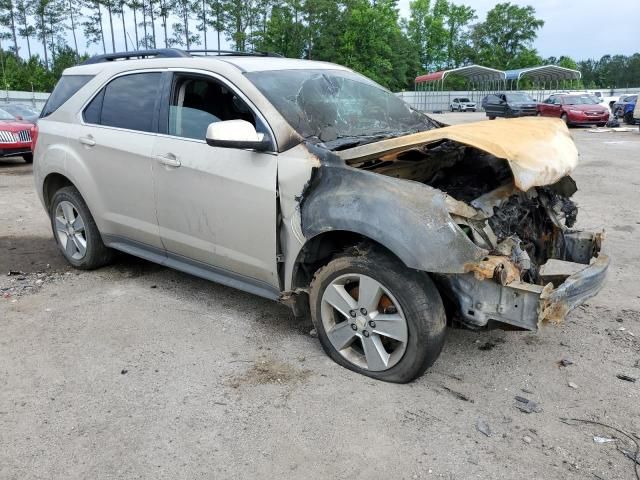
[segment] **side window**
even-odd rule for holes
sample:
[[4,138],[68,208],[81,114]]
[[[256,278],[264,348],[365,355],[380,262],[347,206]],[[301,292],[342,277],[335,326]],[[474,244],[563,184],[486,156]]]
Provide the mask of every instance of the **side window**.
[[48,99],[40,115],[43,118],[51,114],[69,99],[94,77],[93,75],[63,75],[58,82]]
[[85,122],[107,126],[143,131],[154,132],[153,121],[161,85],[161,72],[151,72],[149,73],[137,73],[118,77],[105,86],[94,98],[84,110],[83,115]]
[[258,122],[249,106],[231,90],[221,83],[213,79],[201,76],[193,76],[177,74],[174,80],[169,105],[167,133],[171,135],[201,140],[205,139],[208,125],[214,122],[241,119],[253,124],[259,132],[266,133],[266,129]]

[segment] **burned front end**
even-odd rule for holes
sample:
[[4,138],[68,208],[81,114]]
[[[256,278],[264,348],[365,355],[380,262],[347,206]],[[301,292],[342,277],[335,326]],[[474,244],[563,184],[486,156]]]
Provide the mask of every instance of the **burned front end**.
[[577,152],[566,128],[558,122],[541,119],[517,119],[498,126],[478,124],[448,127],[416,135],[403,144],[400,138],[383,148],[354,151],[345,156],[351,166],[383,175],[420,183],[442,192],[449,216],[458,232],[483,251],[481,257],[465,261],[461,273],[457,266],[433,273],[461,321],[472,328],[486,327],[497,321],[526,329],[535,329],[545,320],[559,322],[574,308],[596,294],[603,285],[609,261],[601,252],[603,234],[576,230],[578,207],[572,198],[578,187],[569,175],[577,163]]

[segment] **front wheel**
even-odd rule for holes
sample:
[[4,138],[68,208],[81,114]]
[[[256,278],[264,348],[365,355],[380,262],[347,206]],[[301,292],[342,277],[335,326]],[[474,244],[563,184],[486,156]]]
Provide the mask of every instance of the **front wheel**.
[[53,196],[50,209],[50,219],[55,239],[66,260],[75,268],[88,270],[98,268],[110,262],[114,252],[105,246],[94,220],[84,200],[76,188],[72,187],[64,187],[57,191]]
[[567,126],[567,127],[571,126],[570,121],[569,123],[568,117],[566,113],[562,113],[560,118],[561,118],[562,122],[563,120]]
[[488,115],[489,120],[495,120],[496,118],[496,116],[489,115],[489,117]]
[[438,358],[444,342],[446,322],[444,308],[437,289],[427,274],[407,268],[398,260],[386,253],[373,249],[364,250],[359,249],[337,257],[316,272],[310,288],[310,301],[312,317],[323,349],[337,363],[353,371],[384,381],[399,383],[406,383],[421,375]]
[[25,162],[29,164],[33,162],[33,154],[31,153],[25,153],[27,154],[23,154],[22,157]]

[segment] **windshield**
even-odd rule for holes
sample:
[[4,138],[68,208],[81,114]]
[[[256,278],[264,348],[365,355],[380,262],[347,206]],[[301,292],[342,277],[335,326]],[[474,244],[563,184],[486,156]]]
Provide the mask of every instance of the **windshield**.
[[348,71],[334,70],[277,70],[271,71],[250,72],[245,74],[278,110],[293,128],[305,138],[331,144],[326,146],[333,148],[356,145],[383,138],[435,128],[440,125],[425,115],[413,110],[403,101],[365,77]]
[[15,118],[15,117],[4,110],[0,110],[0,120],[14,120]]
[[592,97],[584,96],[565,96],[563,100],[565,104],[572,105],[594,105],[598,103]]
[[508,102],[521,103],[536,103],[534,99],[528,95],[523,93],[511,93],[506,95]]
[[458,102],[464,103],[468,103],[471,101],[467,98],[462,98],[458,99],[460,101]]

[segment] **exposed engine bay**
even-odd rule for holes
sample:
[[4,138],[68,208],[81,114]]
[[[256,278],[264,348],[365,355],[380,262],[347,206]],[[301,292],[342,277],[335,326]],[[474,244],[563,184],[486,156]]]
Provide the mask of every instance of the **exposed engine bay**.
[[[578,207],[571,198],[578,188],[570,176],[564,176],[550,185],[534,186],[524,191],[517,187],[512,167],[508,161],[476,148],[447,139],[392,153],[350,164],[355,167],[393,177],[419,182],[442,191],[445,195],[450,216],[473,243],[487,251],[487,255],[479,262],[465,265],[465,270],[474,275],[445,275],[441,278],[459,306],[464,322],[472,326],[486,326],[491,319],[526,328],[534,328],[524,320],[538,304],[538,299],[560,285],[569,277],[587,267],[600,250],[601,235],[571,230],[577,219]],[[534,319],[560,319],[573,307],[569,305],[559,313],[538,308]],[[494,288],[481,284],[478,280],[493,280]],[[518,318],[513,318],[505,312],[510,307]]]

